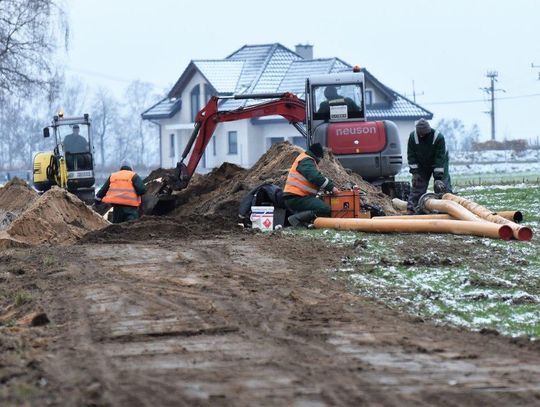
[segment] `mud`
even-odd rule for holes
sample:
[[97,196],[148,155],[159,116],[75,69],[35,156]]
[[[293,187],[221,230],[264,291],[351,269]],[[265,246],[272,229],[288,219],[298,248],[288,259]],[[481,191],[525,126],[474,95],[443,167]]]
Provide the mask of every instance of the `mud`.
[[87,206],[74,195],[62,189],[54,187],[36,199],[24,212],[17,217],[5,231],[8,236],[15,241],[30,245],[49,244],[53,245],[74,243],[88,232],[106,227],[109,223],[98,214]]
[[186,217],[178,216],[174,217],[168,216],[145,216],[136,221],[119,224],[112,224],[102,229],[89,232],[80,239],[79,244],[92,243],[124,243],[145,241],[160,242],[166,242],[171,239],[189,239],[194,236],[211,238],[213,236],[220,234],[224,234],[233,235],[237,233],[253,234],[257,232],[250,229],[245,230],[231,219],[216,215],[200,215]]
[[[0,298],[0,352],[1,405],[192,406],[304,405],[465,406],[488,405],[537,405],[540,400],[540,355],[538,345],[528,341],[435,326],[349,293],[336,268],[349,256],[351,248],[326,246],[322,241],[293,238],[276,233],[268,235],[244,232],[192,235],[188,228],[169,231],[168,237],[131,240],[136,223],[123,225],[126,244],[112,241],[64,247],[60,254],[55,248],[11,249],[0,260],[1,289],[7,294]],[[44,312],[49,322],[39,326],[18,324]],[[164,218],[142,220],[148,233],[153,233]]]
[[[287,142],[283,142],[272,146],[258,161],[253,167],[247,170],[226,162],[220,167],[215,169],[207,175],[194,177],[186,189],[174,193],[177,199],[177,209],[173,212],[173,216],[206,215],[220,215],[225,217],[236,218],[239,202],[251,189],[265,182],[276,184],[283,188],[290,167],[295,159],[302,149]],[[333,180],[339,188],[346,188],[356,184],[365,194],[366,203],[380,207],[388,214],[395,213],[390,200],[377,188],[365,181],[358,175],[346,170],[335,158],[332,153],[328,152],[326,156],[320,163],[321,172]],[[159,170],[151,174],[147,180],[171,176],[171,171]]]

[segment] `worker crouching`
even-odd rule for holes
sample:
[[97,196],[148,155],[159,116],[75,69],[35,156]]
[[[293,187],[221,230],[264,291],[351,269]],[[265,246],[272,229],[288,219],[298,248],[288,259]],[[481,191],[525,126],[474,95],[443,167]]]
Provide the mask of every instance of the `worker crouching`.
[[145,185],[139,175],[134,172],[128,163],[123,163],[119,171],[112,173],[105,183],[96,195],[97,199],[109,204],[113,205],[113,223],[120,223],[132,220],[138,219],[139,213],[138,209],[141,204],[141,197],[146,191]]
[[324,158],[324,151],[321,143],[315,143],[307,150],[298,155],[290,168],[286,182],[283,195],[286,207],[295,214],[288,217],[288,222],[293,226],[306,225],[310,223],[318,216],[329,217],[331,212],[330,206],[315,196],[319,190],[323,189],[329,192],[338,192],[332,180],[324,176],[319,170],[317,165],[320,160]]

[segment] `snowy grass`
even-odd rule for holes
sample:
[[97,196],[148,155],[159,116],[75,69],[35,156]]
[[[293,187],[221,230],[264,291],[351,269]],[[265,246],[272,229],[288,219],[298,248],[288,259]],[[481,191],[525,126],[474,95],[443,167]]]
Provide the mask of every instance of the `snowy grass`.
[[[531,242],[507,241],[464,236],[404,234],[372,234],[325,230],[294,232],[309,238],[322,238],[334,244],[351,246],[353,254],[331,272],[348,280],[352,288],[360,294],[380,300],[406,312],[441,323],[465,327],[472,330],[493,329],[508,336],[524,336],[540,340],[540,236],[535,236]],[[532,227],[536,234],[540,229],[540,187],[521,185],[517,187],[468,188],[461,190],[462,195],[493,210],[521,210],[524,214],[524,223]]]

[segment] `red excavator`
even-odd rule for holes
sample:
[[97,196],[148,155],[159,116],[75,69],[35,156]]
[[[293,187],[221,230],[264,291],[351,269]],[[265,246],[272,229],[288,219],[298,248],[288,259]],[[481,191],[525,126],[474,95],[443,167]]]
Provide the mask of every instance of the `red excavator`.
[[[218,123],[267,116],[282,116],[306,138],[307,145],[319,142],[330,149],[345,168],[350,168],[368,181],[382,186],[384,192],[403,198],[404,183],[394,183],[394,176],[400,171],[402,164],[401,146],[397,127],[392,121],[367,121],[365,112],[364,87],[364,76],[358,68],[350,72],[312,76],[306,79],[306,95],[304,100],[291,93],[245,94],[221,97],[213,96],[205,107],[199,111],[196,117],[194,130],[177,165],[174,178],[165,181],[155,195],[160,197],[147,202],[146,214],[159,202],[165,204],[172,190],[180,190],[187,186],[198,165]],[[260,103],[233,110],[226,111],[218,109],[218,102],[223,99],[253,99],[264,100]],[[189,157],[187,165],[183,162]]]

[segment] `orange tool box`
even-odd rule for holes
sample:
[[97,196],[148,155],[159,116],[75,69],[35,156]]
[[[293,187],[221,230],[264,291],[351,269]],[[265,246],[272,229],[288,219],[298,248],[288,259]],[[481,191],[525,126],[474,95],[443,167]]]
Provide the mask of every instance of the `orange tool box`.
[[370,212],[361,210],[361,201],[360,190],[354,189],[355,190],[341,191],[335,194],[327,194],[322,197],[323,201],[331,206],[331,218],[371,218]]

